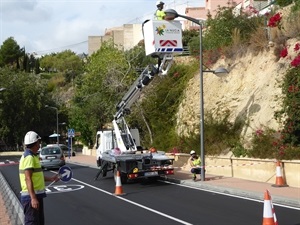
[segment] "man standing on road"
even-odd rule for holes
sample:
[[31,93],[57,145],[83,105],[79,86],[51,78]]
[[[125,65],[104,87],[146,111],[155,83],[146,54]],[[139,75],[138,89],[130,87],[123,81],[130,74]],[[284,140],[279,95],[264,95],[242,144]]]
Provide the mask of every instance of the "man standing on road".
[[59,179],[58,175],[51,177],[44,177],[43,171],[41,167],[37,153],[40,147],[40,142],[41,138],[38,134],[33,131],[29,131],[25,136],[24,140],[24,144],[26,148],[20,160],[19,167],[19,175],[21,187],[21,203],[23,207],[24,211],[25,218],[24,225],[44,225],[44,213],[43,200],[46,196],[45,187],[45,181],[58,181]]

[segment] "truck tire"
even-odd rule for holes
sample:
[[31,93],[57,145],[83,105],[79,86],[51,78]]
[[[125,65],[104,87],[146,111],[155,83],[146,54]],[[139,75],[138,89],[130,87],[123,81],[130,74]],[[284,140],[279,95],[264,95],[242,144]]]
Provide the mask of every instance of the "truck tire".
[[101,159],[99,157],[96,161],[97,165],[97,167],[100,167],[101,165]]
[[127,174],[125,173],[121,173],[121,182],[122,184],[126,184],[128,180]]
[[[122,184],[126,184],[128,180],[127,175],[126,173],[121,172],[120,175],[121,173],[120,179],[121,177],[121,182]],[[117,172],[115,169],[113,173],[114,175],[114,180],[116,183],[117,176]]]

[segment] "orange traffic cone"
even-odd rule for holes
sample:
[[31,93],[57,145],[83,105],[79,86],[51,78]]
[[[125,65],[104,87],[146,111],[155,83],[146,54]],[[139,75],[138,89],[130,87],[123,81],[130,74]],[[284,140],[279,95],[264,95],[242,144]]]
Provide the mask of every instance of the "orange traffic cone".
[[277,161],[276,164],[276,181],[274,185],[271,186],[276,187],[288,187],[288,186],[285,182],[282,175],[281,170],[281,165],[280,161]]
[[264,202],[263,217],[263,221],[262,225],[278,225],[277,220],[275,213],[275,212],[271,199],[271,197],[268,190],[266,190],[264,196]]
[[121,171],[117,170],[116,180],[116,184],[115,191],[114,195],[125,195],[125,193],[123,193],[123,190],[121,180],[120,172]]

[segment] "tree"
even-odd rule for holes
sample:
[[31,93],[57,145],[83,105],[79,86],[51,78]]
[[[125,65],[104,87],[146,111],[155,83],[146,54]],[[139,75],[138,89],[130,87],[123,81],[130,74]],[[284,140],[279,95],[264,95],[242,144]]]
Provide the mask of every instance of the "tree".
[[70,113],[70,122],[72,127],[81,132],[81,139],[86,144],[92,143],[97,129],[101,129],[108,122],[112,121],[116,105],[121,99],[121,98],[128,89],[134,79],[136,74],[126,57],[124,52],[119,50],[110,42],[107,42],[102,45],[100,49],[90,57],[86,66],[86,73],[82,76],[78,77],[76,81],[76,93],[73,99],[73,106]]
[[45,69],[45,70],[49,72],[52,71],[59,72],[64,74],[65,80],[66,82],[70,82],[72,80],[83,71],[83,66],[84,66],[83,62],[80,58],[80,57],[70,50],[65,50],[65,51],[58,53],[47,55],[41,58],[40,63],[41,67]]
[[20,48],[20,47],[14,39],[15,38],[11,37],[5,40],[0,48],[0,66],[4,66],[6,65],[12,67],[16,67],[14,68],[20,69],[20,58],[24,55],[25,51],[25,50]]
[[50,97],[46,90],[45,85],[46,87],[45,81],[42,80],[36,75],[23,72],[17,72],[8,68],[0,68],[0,82],[2,87],[6,88],[4,91],[0,92],[1,105],[0,106],[0,137],[7,145],[22,144],[23,138],[25,133],[30,130],[34,130],[41,135],[45,134],[47,131],[47,125],[51,119],[51,115],[49,111],[43,109],[45,104],[52,104]]

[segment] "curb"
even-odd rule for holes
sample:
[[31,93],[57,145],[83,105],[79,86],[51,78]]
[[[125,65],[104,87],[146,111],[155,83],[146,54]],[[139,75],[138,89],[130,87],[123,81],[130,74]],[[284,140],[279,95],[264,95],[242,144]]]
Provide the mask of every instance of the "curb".
[[4,207],[6,207],[8,215],[10,219],[12,224],[17,225],[23,225],[24,217],[23,209],[21,204],[19,200],[8,184],[1,172],[0,173],[0,191],[2,195],[3,199],[5,203]]

